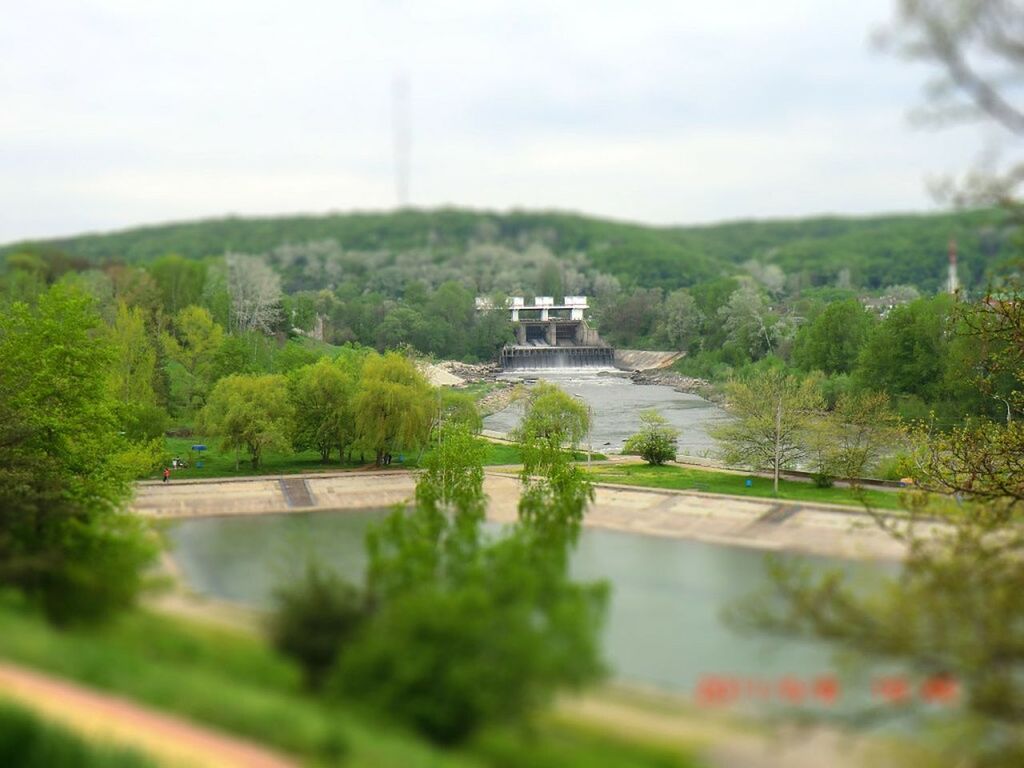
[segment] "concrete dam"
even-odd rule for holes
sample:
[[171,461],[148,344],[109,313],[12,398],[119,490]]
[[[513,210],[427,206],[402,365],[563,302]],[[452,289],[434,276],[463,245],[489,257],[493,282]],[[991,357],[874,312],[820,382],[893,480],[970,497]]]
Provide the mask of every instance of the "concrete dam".
[[[537,296],[530,305],[521,297],[511,297],[505,302],[516,331],[516,342],[505,346],[500,353],[500,362],[504,371],[546,368],[611,368],[615,366],[615,353],[587,323],[583,315],[588,306],[586,296],[565,296],[562,304],[556,304],[553,297]],[[488,299],[477,298],[477,310],[484,311],[495,309]]]

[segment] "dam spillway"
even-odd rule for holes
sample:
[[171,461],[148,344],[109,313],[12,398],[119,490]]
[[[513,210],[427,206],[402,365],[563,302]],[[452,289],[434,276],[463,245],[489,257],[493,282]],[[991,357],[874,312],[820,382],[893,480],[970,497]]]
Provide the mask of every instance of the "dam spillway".
[[[615,353],[586,322],[585,315],[588,305],[586,296],[564,296],[562,303],[555,303],[554,297],[537,296],[528,305],[522,297],[507,298],[505,307],[515,328],[515,342],[504,347],[500,354],[500,363],[504,371],[571,368],[615,368]],[[477,311],[490,311],[496,308],[488,298],[477,298]]]
[[515,345],[506,347],[501,351],[500,361],[502,368],[507,371],[548,368],[614,368],[614,351],[611,347],[597,346],[565,346],[561,347],[543,346],[523,346]]

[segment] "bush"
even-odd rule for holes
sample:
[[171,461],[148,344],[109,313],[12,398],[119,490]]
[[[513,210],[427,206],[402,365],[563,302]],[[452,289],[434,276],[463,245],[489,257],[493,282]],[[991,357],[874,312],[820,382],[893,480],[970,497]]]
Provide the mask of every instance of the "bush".
[[358,590],[332,573],[310,564],[303,578],[290,585],[278,589],[274,594],[275,610],[271,619],[270,633],[273,644],[281,653],[294,659],[302,668],[306,683],[313,690],[319,689],[337,657],[366,616],[365,601]]
[[655,410],[642,411],[640,416],[642,424],[641,430],[626,441],[623,453],[639,455],[652,465],[661,465],[676,458],[676,450],[679,431],[668,424],[667,420]]
[[459,744],[486,724],[519,721],[562,685],[579,686],[599,676],[603,670],[599,660],[599,631],[607,592],[602,585],[577,585],[538,562],[540,555],[525,538],[514,537],[493,545],[485,568],[451,586],[434,586],[413,590],[387,603],[341,657],[333,681],[338,692],[408,725],[438,745]]
[[815,486],[815,487],[825,489],[834,487],[834,479],[832,475],[827,472],[816,472],[812,474],[812,480]]

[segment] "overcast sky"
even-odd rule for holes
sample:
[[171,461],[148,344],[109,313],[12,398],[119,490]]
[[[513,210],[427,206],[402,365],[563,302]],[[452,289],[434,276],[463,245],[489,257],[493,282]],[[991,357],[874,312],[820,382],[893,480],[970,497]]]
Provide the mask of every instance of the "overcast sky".
[[209,0],[31,0],[6,7],[0,37],[0,241],[219,215],[389,209],[396,205],[393,84],[407,78],[411,119],[410,201],[414,206],[461,205],[482,208],[555,208],[653,223],[699,223],[725,219],[934,209],[925,185],[929,175],[962,170],[976,158],[981,142],[974,130],[927,131],[911,126],[906,114],[919,102],[928,71],[876,52],[869,46],[870,31],[890,17],[892,0],[733,2],[554,0],[392,2]]

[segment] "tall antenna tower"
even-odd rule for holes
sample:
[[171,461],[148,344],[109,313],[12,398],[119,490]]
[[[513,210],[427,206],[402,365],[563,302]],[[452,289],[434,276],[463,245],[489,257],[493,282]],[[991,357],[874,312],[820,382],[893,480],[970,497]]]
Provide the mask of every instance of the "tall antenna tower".
[[395,77],[392,86],[392,107],[393,141],[396,195],[398,207],[405,207],[409,205],[410,178],[410,163],[412,134],[409,78],[402,74]]
[[952,295],[957,295],[960,289],[957,266],[957,246],[955,238],[951,236],[949,243],[949,261],[947,283],[947,291]]

